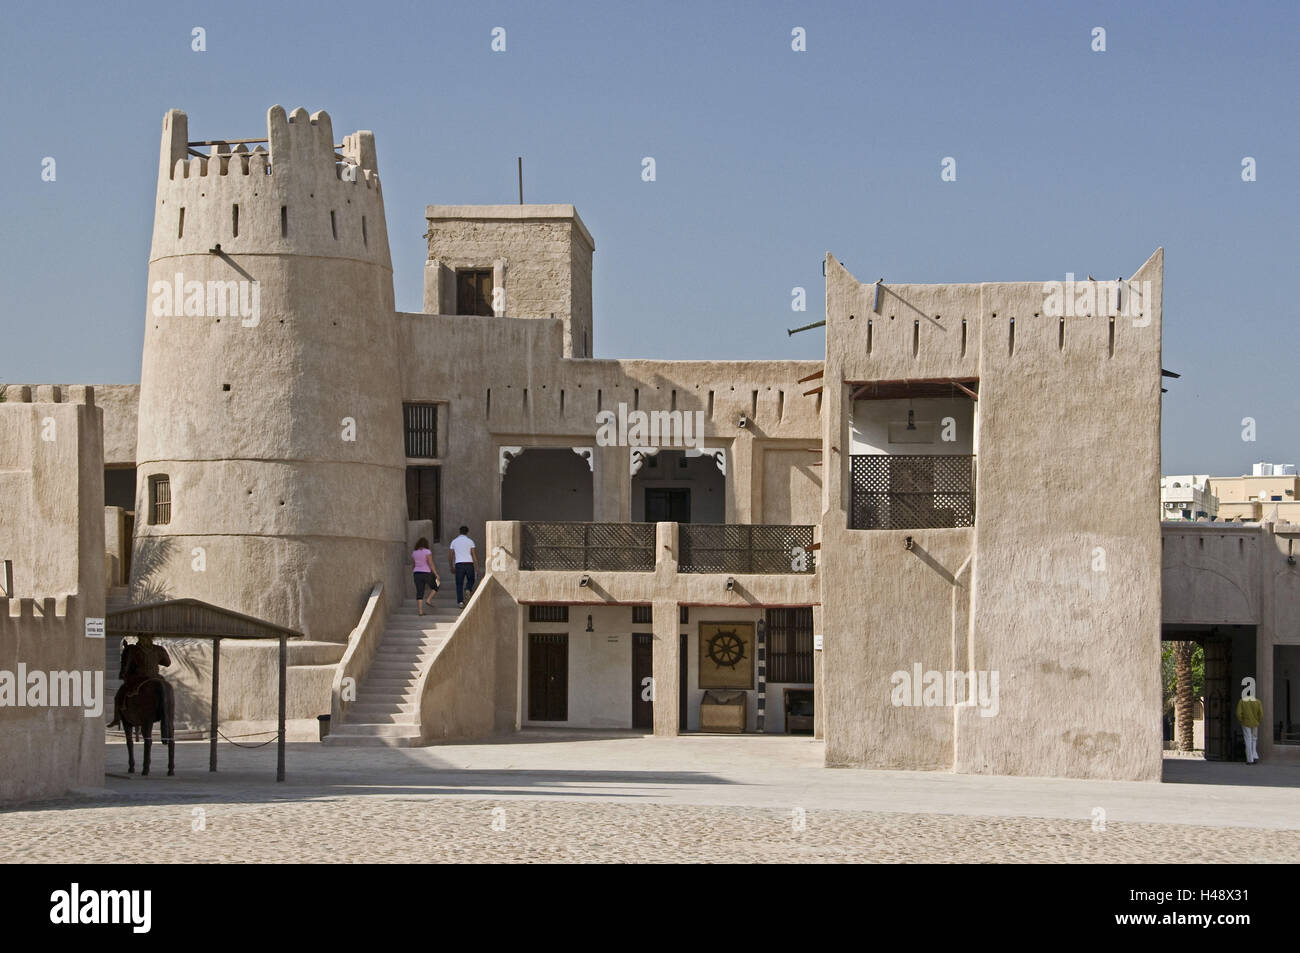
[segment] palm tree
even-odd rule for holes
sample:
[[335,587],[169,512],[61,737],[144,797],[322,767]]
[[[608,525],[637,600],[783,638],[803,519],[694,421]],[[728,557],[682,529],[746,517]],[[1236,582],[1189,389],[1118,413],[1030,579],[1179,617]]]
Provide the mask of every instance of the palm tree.
[[1193,751],[1193,717],[1194,705],[1192,659],[1196,644],[1190,641],[1175,642],[1173,654],[1175,663],[1175,692],[1176,744],[1178,750],[1188,752]]

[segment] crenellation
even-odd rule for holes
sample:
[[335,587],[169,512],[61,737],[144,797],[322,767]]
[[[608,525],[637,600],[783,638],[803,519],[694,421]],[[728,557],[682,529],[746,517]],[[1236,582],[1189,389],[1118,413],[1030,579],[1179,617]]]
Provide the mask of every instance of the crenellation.
[[[266,120],[269,145],[215,141],[208,156],[192,155],[190,145],[177,146],[181,128],[188,130],[188,121],[179,110],[172,110],[164,121],[162,152],[172,162],[171,175],[159,179],[151,260],[182,255],[207,255],[219,245],[225,254],[266,253],[350,257],[390,267],[382,194],[372,134],[364,131],[345,137],[340,151],[335,149],[331,121],[324,111],[310,117],[300,108],[289,117],[281,107],[272,107]],[[234,230],[232,208],[238,204],[238,235]],[[335,211],[335,223],[331,226],[329,212]]]
[[[69,621],[80,622],[82,615],[79,599],[76,593],[67,593],[56,596],[10,598],[0,596],[0,635],[13,639],[19,635],[46,639],[66,632]],[[73,632],[79,636],[85,633]]]

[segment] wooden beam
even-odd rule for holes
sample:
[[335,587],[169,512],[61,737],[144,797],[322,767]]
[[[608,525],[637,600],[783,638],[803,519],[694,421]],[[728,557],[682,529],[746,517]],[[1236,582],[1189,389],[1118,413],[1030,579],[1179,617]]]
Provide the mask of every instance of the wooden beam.
[[823,386],[819,386],[803,393],[804,396],[811,396],[816,394],[820,394],[823,390]]
[[798,379],[797,383],[805,383],[824,376],[824,369],[823,369],[802,378]]
[[960,378],[942,377],[940,378],[911,378],[869,381],[845,381],[851,385],[860,385],[864,386],[883,385],[919,384],[947,384],[958,383],[975,384],[979,383],[979,378]]
[[[960,390],[973,400],[978,400],[978,394],[974,387],[978,385],[978,378],[919,378],[871,381],[845,381],[848,386],[855,388],[850,399],[852,401],[857,400],[870,392],[883,390],[887,392],[902,391],[899,397],[904,396],[911,387],[917,388],[941,386],[954,387]],[[925,396],[940,396],[930,394]]]
[[186,144],[190,147],[199,146],[234,145],[241,144],[269,143],[269,139],[263,138],[259,139],[240,139],[191,141]]
[[978,401],[978,393],[972,390],[957,380],[952,380],[951,383],[961,390],[974,401]]

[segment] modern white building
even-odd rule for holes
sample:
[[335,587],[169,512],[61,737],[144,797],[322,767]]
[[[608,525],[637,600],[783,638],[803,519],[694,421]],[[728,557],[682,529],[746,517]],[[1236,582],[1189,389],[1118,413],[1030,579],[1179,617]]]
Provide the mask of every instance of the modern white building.
[[1209,484],[1210,476],[1205,474],[1162,475],[1161,482],[1161,520],[1182,520],[1215,519],[1218,511],[1218,499],[1210,489]]
[[1252,472],[1252,476],[1293,476],[1297,475],[1297,469],[1295,464],[1285,464],[1262,462],[1258,462],[1253,465]]

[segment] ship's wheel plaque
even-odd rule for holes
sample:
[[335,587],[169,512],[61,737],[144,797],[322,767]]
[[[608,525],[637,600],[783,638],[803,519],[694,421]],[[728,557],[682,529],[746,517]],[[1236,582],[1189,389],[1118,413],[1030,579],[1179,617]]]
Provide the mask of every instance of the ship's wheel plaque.
[[751,689],[753,685],[755,630],[754,622],[700,622],[699,627],[699,689]]

